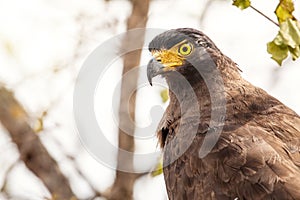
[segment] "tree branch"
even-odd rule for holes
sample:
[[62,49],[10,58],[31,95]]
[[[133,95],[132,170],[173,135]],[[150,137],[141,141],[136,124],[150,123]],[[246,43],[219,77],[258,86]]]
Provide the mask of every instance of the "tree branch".
[[[121,165],[126,165],[128,169],[134,169],[133,164],[134,140],[133,134],[135,129],[133,121],[135,120],[135,111],[136,93],[131,94],[131,88],[137,89],[138,70],[132,70],[130,73],[130,78],[122,79],[121,92],[120,106],[119,111],[119,123],[121,127],[126,126],[126,131],[119,129],[119,149],[124,150],[128,152],[132,152],[131,157],[130,155],[125,157],[121,155],[119,150],[118,157],[118,170]],[[119,171],[117,171],[115,180],[113,185],[110,191],[110,200],[120,200],[124,199],[129,200],[133,198],[133,191],[134,183],[138,176],[134,173]],[[127,30],[138,28],[145,28],[148,17],[147,16],[149,8],[149,4],[150,0],[131,0],[132,4],[132,12],[127,21]],[[143,33],[135,37],[129,36],[125,37],[122,45],[126,47],[135,43],[134,47],[140,47],[139,50],[127,53],[124,58],[124,62],[123,75],[135,67],[139,65],[141,53],[141,50],[143,46],[145,33]]]
[[277,23],[273,20],[257,9],[251,5],[250,4],[250,8],[251,8],[258,13],[267,19],[274,24],[279,27],[279,24]]
[[12,140],[17,146],[19,150],[20,154],[20,158],[31,171],[38,177],[39,177],[44,184],[49,190],[54,198],[57,200],[64,200],[77,199],[71,190],[69,183],[65,176],[61,172],[57,163],[50,155],[46,149],[41,142],[39,138],[29,124],[29,120],[28,116],[26,112],[22,106],[15,98],[12,92],[8,90],[3,86],[0,85],[0,121],[7,130],[11,136]]

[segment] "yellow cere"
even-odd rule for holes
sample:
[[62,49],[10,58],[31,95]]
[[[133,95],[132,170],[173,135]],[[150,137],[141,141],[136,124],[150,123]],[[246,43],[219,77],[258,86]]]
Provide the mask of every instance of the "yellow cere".
[[158,50],[160,51],[155,51],[152,53],[156,60],[161,63],[164,67],[168,68],[180,66],[183,64],[183,57],[178,54],[177,51],[165,50]]
[[188,55],[192,52],[193,48],[191,44],[186,42],[187,41],[183,41],[178,44],[167,50],[167,49],[156,50],[152,51],[152,54],[154,58],[162,64],[165,68],[164,70],[166,71],[170,70],[174,67],[182,66],[185,59],[184,57]]

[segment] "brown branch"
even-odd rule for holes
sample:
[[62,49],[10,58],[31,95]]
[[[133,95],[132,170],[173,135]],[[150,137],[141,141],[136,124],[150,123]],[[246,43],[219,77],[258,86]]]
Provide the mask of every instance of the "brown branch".
[[67,157],[73,164],[74,168],[78,175],[79,176],[87,183],[90,188],[94,193],[94,195],[92,197],[88,198],[89,200],[94,199],[97,197],[107,198],[106,194],[105,193],[101,193],[98,189],[96,189],[92,183],[88,178],[82,171],[76,163],[76,161],[75,157],[68,155]]
[[[130,168],[132,172],[133,170],[134,137],[133,136],[135,128],[133,122],[135,119],[135,111],[136,93],[131,94],[131,88],[137,88],[138,70],[133,70],[130,74],[130,78],[122,79],[121,94],[119,113],[119,123],[121,127],[126,127],[126,131],[119,128],[119,148],[128,152],[132,152],[131,157],[130,155],[125,157],[121,155],[119,150],[118,157],[118,170],[121,165],[126,165],[129,170]],[[135,180],[138,176],[134,173],[119,171],[117,171],[115,180],[113,185],[110,191],[110,200],[120,200],[124,199],[129,200],[133,198],[133,189]],[[127,53],[124,58],[124,62],[123,75],[135,67],[139,65],[141,53],[141,50],[143,46],[145,33],[141,33],[135,37],[129,36],[125,37],[123,43],[123,47],[127,47],[134,44],[134,47],[138,47],[139,50]],[[132,12],[127,21],[127,30],[138,28],[145,28],[147,21],[148,17],[147,16],[149,8],[149,4],[150,0],[132,0]]]
[[277,23],[273,20],[257,9],[251,5],[250,4],[250,8],[251,8],[258,13],[267,19],[274,24],[279,27],[279,24]]
[[31,171],[38,177],[39,177],[44,184],[49,190],[54,198],[57,200],[64,200],[77,199],[71,190],[68,180],[61,172],[57,163],[50,155],[46,149],[41,142],[39,138],[34,131],[30,126],[28,116],[26,112],[22,106],[16,99],[11,91],[8,91],[5,87],[0,85],[0,121],[7,130],[11,136],[12,140],[17,146],[20,153],[20,158]]

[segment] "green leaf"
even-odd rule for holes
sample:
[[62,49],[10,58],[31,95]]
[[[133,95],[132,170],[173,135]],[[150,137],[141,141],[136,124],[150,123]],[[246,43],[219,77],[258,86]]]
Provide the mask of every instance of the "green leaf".
[[251,5],[251,1],[249,0],[233,0],[232,6],[233,5],[241,9],[242,10],[247,8]]
[[276,44],[275,40],[278,40],[278,38],[276,38],[280,36],[281,35],[277,35],[277,37],[272,41],[267,44],[267,50],[272,56],[271,58],[275,60],[280,66],[282,65],[282,61],[287,58],[288,54],[288,47],[286,45],[282,44],[280,45]]
[[159,175],[163,173],[163,163],[162,156],[159,160],[159,161],[155,167],[155,169],[151,172],[151,176],[154,177]]
[[33,130],[36,132],[34,133],[39,133],[44,130],[44,127],[43,118],[38,118],[36,122],[34,123]]
[[287,19],[287,20],[281,23],[280,24],[280,29],[279,33],[281,34],[283,41],[283,43],[291,47],[291,48],[295,48],[300,45],[300,27],[299,22],[291,19]]
[[284,45],[284,41],[281,35],[279,34],[278,34],[273,41],[277,46]]
[[168,89],[165,89],[161,91],[160,94],[161,98],[163,102],[163,103],[167,102],[169,98]]
[[285,21],[280,23],[280,29],[278,34],[273,41],[268,43],[267,46],[267,51],[272,55],[272,59],[273,59],[280,65],[281,65],[283,60],[287,58],[289,51],[291,55],[293,60],[295,60],[300,57],[300,25],[298,21],[290,19],[288,19]]
[[289,50],[292,56],[292,59],[295,60],[300,57],[300,46],[295,47],[297,48],[290,48],[289,46]]
[[293,0],[280,0],[280,2],[277,7],[275,11],[276,16],[277,16],[279,22],[282,22],[287,20],[288,19],[294,19],[292,13],[294,10],[294,5]]

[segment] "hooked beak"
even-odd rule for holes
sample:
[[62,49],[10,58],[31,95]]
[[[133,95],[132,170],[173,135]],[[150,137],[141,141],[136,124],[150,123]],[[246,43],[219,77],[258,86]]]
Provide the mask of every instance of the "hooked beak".
[[154,58],[150,60],[147,66],[147,77],[150,84],[152,87],[152,79],[156,76],[164,72],[164,66],[155,59]]
[[151,86],[152,86],[152,78],[160,74],[166,73],[167,72],[176,70],[176,67],[182,66],[184,62],[184,58],[178,54],[177,49],[173,49],[165,50],[167,49],[163,49],[161,50],[151,51],[152,54],[154,58],[153,59],[149,61],[147,68],[147,74],[148,80]]

